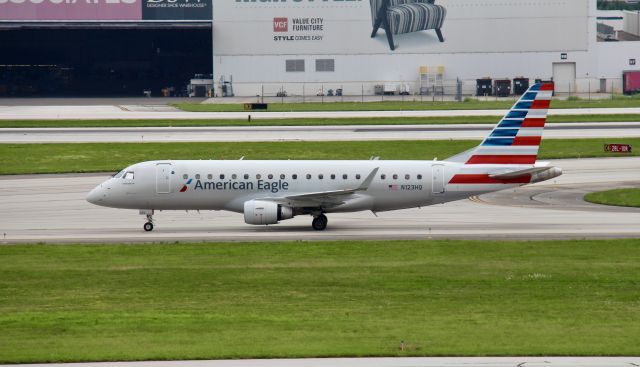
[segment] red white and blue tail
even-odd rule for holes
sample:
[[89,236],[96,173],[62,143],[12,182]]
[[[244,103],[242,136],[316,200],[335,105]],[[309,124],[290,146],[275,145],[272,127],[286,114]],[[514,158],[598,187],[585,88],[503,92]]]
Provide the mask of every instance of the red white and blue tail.
[[553,83],[537,83],[530,87],[479,146],[474,149],[464,164],[470,165],[479,164],[531,165],[535,164],[553,90]]
[[456,185],[461,190],[468,190],[472,188],[478,192],[494,190],[505,185],[520,185],[543,181],[561,175],[563,170],[555,167],[550,167],[543,163],[536,164],[537,157],[548,110],[553,92],[553,83],[537,83],[530,87],[484,140],[476,147],[446,160],[460,164],[458,171],[453,175],[449,183]]

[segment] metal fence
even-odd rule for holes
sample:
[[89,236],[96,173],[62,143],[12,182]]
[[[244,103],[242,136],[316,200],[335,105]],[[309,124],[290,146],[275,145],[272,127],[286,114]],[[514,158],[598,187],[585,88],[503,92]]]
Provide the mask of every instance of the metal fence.
[[[311,82],[269,83],[233,83],[233,96],[247,101],[268,103],[285,102],[358,102],[381,101],[461,101],[466,98],[493,99],[517,99],[512,83],[511,92],[508,96],[499,96],[494,93],[478,96],[476,80],[467,80],[449,79],[436,84],[421,83],[416,81],[330,82],[317,83]],[[555,82],[555,96],[562,98],[573,96],[586,99],[595,99],[610,98],[614,95],[622,92],[622,78],[612,79],[602,79],[584,78],[569,82]],[[218,87],[215,96],[223,96]],[[534,84],[534,79],[529,82]]]

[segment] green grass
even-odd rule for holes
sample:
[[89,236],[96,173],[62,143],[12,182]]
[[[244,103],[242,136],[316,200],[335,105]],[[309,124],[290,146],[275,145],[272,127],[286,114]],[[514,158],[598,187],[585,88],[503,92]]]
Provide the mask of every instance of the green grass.
[[[640,312],[638,276],[640,269],[640,240],[617,240],[546,242],[445,241],[236,243],[228,244],[114,245],[21,245],[0,247],[0,363],[192,359],[355,356],[528,355],[640,355]],[[399,350],[400,340],[406,343],[406,351]]]
[[624,189],[617,189],[590,193],[585,196],[585,200],[594,203],[608,205],[631,207],[640,207],[640,188],[626,188]]
[[[134,163],[147,160],[176,159],[238,159],[243,156],[248,159],[368,159],[372,156],[378,156],[382,159],[391,160],[413,159],[418,160],[444,159],[477,145],[479,141],[465,140],[446,140],[444,141],[361,141],[339,142],[256,142],[243,143],[229,142],[194,143],[82,143],[60,144],[0,144],[0,156],[2,160],[0,167],[0,174],[91,172],[116,171]],[[539,159],[620,156],[603,152],[603,144],[612,141],[611,139],[543,139]],[[634,145],[640,145],[640,138],[628,138],[623,142]],[[631,155],[638,155],[638,149]]]
[[[300,103],[280,102],[269,103],[268,111],[275,112],[300,111],[361,111],[365,110],[376,111],[401,110],[460,110],[483,109],[509,109],[516,99],[483,101],[475,99],[466,99],[462,102],[432,102],[427,98],[421,103],[419,97],[407,97],[406,101],[350,102],[332,102],[320,103],[316,102]],[[640,107],[640,96],[616,96],[611,99],[587,99],[573,98],[566,100],[554,99],[550,108],[609,108]],[[212,104],[190,103],[180,103],[172,105],[185,111],[198,112],[223,112],[244,111],[244,104],[230,104],[216,103]]]
[[[282,119],[253,119],[249,121],[242,119],[193,119],[127,120],[123,119],[107,120],[0,120],[0,128],[85,127],[176,127],[199,126],[309,126],[332,125],[412,125],[445,124],[478,124],[482,123],[493,124],[497,123],[500,118],[499,116],[456,116],[454,117],[408,117],[362,118],[304,118]],[[563,122],[628,122],[640,121],[640,114],[595,114],[593,115],[563,115],[549,116],[546,121],[552,123]]]

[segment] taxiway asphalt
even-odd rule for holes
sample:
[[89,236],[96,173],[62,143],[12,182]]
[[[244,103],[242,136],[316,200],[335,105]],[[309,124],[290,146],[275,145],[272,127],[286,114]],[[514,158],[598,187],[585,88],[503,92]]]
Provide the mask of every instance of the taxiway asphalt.
[[422,239],[435,238],[498,239],[603,238],[640,237],[640,209],[603,206],[584,202],[581,197],[588,192],[621,187],[640,187],[640,157],[622,158],[578,159],[553,161],[552,165],[563,168],[565,174],[550,181],[455,202],[415,209],[378,213],[378,218],[370,212],[330,214],[328,228],[324,231],[315,231],[310,227],[311,217],[301,216],[270,226],[253,226],[244,224],[241,214],[219,211],[158,211],[154,217],[156,226],[153,232],[144,232],[141,227],[145,220],[137,211],[106,208],[92,205],[85,201],[86,192],[106,179],[107,175],[50,175],[0,176],[0,243],[41,242],[162,242],[185,241],[237,241],[381,239]]
[[[399,111],[329,111],[307,112],[258,112],[254,111],[238,112],[186,112],[164,104],[155,105],[98,105],[66,106],[62,105],[46,106],[21,105],[7,106],[0,105],[0,120],[26,120],[30,119],[43,120],[70,119],[82,120],[89,119],[236,119],[247,120],[249,115],[254,119],[311,118],[365,118],[388,117],[431,117],[454,116],[503,116],[508,110],[421,110]],[[592,108],[570,109],[550,109],[548,115],[640,114],[640,107],[632,108]]]
[[[446,124],[444,125],[361,125],[339,126],[261,126],[239,127],[144,127],[102,128],[6,128],[0,129],[0,143],[69,143],[92,142],[212,142],[267,141],[343,141],[366,140],[442,140],[453,139],[480,140],[490,132],[495,124],[470,124],[466,125]],[[640,137],[640,122],[591,122],[589,123],[549,123],[545,128],[544,135],[545,139],[565,138],[619,138]]]

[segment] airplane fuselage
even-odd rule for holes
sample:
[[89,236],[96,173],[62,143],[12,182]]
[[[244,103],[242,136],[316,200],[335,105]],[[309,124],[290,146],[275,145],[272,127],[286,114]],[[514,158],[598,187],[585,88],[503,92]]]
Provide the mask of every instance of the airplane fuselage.
[[[232,161],[201,160],[195,161],[152,161],[139,163],[125,169],[121,177],[115,177],[103,183],[89,195],[90,201],[99,205],[135,209],[176,210],[226,210],[243,213],[244,203],[249,200],[280,198],[312,192],[324,192],[351,189],[360,185],[374,169],[378,169],[366,192],[356,193],[342,204],[325,208],[323,212],[337,212],[367,210],[382,211],[424,206],[460,199],[472,195],[520,185],[516,184],[485,185],[481,184],[471,185],[448,184],[450,180],[460,169],[461,164],[443,161],[381,161],[377,160],[349,161],[252,161],[248,160]],[[279,199],[283,204],[287,204],[286,200]]]

